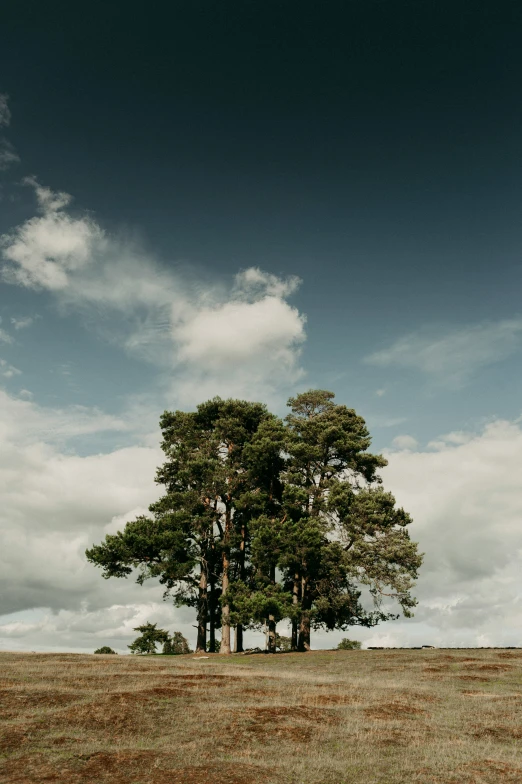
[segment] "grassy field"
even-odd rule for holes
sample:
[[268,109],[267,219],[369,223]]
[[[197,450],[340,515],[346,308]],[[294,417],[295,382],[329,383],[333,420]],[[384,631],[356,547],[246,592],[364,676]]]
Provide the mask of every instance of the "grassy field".
[[243,656],[214,656],[197,661],[192,657],[144,657],[59,654],[0,654],[0,781],[12,784],[63,782],[67,784],[320,784],[396,784],[406,782],[457,784],[522,783],[522,651],[478,650],[389,650]]

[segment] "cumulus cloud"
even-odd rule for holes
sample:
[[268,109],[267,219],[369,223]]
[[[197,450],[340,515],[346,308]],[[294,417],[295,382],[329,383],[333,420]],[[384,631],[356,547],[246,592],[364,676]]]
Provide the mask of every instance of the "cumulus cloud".
[[398,435],[393,439],[392,444],[399,449],[410,450],[414,449],[418,446],[418,442],[415,438],[409,435]]
[[[0,403],[0,492],[3,500],[0,515],[0,615],[0,647],[9,648],[94,650],[101,643],[123,650],[134,637],[133,627],[144,620],[158,621],[161,627],[178,628],[193,640],[191,610],[178,610],[161,601],[162,586],[152,581],[141,588],[131,580],[102,580],[99,571],[85,561],[84,550],[145,512],[162,491],[154,482],[155,469],[164,461],[157,435],[149,445],[143,444],[83,457],[64,450],[62,439],[88,430],[130,428],[137,417],[129,413],[117,420],[97,410],[49,410],[2,392]],[[438,439],[437,450],[417,451],[411,442],[385,454],[390,463],[382,472],[384,483],[415,520],[409,531],[426,556],[415,591],[420,603],[412,620],[385,624],[373,630],[351,630],[364,644],[521,645],[522,604],[519,583],[522,536],[520,529],[522,510],[519,469],[522,458],[522,423],[495,420],[478,433],[450,433]],[[314,645],[333,646],[337,636],[314,634]]]
[[494,322],[488,322],[462,327],[437,335],[430,333],[416,333],[404,336],[393,343],[390,347],[376,352],[366,357],[365,362],[383,367],[392,366],[417,370],[441,382],[460,385],[480,368],[504,359],[519,349],[522,343],[522,317]]
[[[133,238],[107,234],[90,214],[70,212],[71,198],[67,193],[53,191],[30,176],[24,182],[34,190],[39,214],[0,237],[0,247],[4,261],[3,278],[8,283],[54,292],[59,309],[82,313],[86,321],[106,338],[143,358],[157,362],[175,375],[176,392],[181,403],[210,394],[270,395],[274,389],[286,388],[300,378],[299,355],[305,336],[305,317],[286,300],[299,288],[300,280],[295,276],[281,277],[254,267],[240,271],[228,289],[221,284],[198,284],[162,265]],[[120,320],[106,328],[102,313],[117,315]]]
[[[384,453],[390,464],[381,472],[386,487],[393,491],[398,501],[414,518],[410,533],[426,554],[415,593],[419,601],[414,620],[400,624],[385,624],[386,628],[366,635],[371,644],[418,644],[430,643],[444,645],[522,645],[522,599],[519,576],[522,553],[522,493],[520,487],[519,467],[522,460],[522,431],[520,423],[500,420],[490,423],[479,433],[449,435],[439,439],[437,452],[408,450]],[[388,643],[376,642],[387,638]]]
[[[0,396],[0,491],[3,500],[0,514],[0,615],[44,606],[56,612],[62,609],[76,611],[86,602],[93,606],[107,607],[119,600],[124,604],[124,587],[108,586],[100,577],[99,572],[85,562],[84,550],[103,536],[107,526],[123,523],[126,514],[145,509],[159,494],[153,479],[162,454],[158,446],[134,446],[82,457],[63,449],[67,439],[81,433],[131,428],[133,422],[131,414],[125,422],[98,411],[72,407],[66,410],[47,410],[28,400],[13,397],[2,391]],[[161,601],[161,594],[155,594],[155,601]]]
[[286,298],[296,292],[302,281],[298,276],[291,276],[284,278],[266,272],[256,267],[251,267],[238,273],[235,278],[234,289],[235,295],[239,298],[244,297],[248,299],[257,297],[265,297]]
[[0,512],[0,617],[0,648],[26,650],[92,650],[105,643],[122,652],[135,636],[134,627],[147,621],[158,622],[161,627],[180,630],[193,641],[193,613],[162,601],[163,588],[155,580],[139,587],[133,580],[103,580],[99,571],[85,560],[85,549],[102,540],[105,534],[121,529],[127,521],[147,512],[149,505],[162,493],[154,481],[156,468],[164,460],[157,435],[151,445],[143,444],[83,457],[69,452],[62,440],[80,432],[133,427],[136,421],[135,409],[129,406],[124,419],[116,420],[96,410],[49,410],[1,391],[0,396],[0,493],[2,500]]
[[59,290],[67,287],[69,274],[87,264],[95,253],[103,250],[105,242],[103,232],[97,224],[87,216],[75,217],[61,211],[69,203],[70,197],[63,193],[54,194],[47,188],[40,187],[34,178],[28,178],[25,182],[34,187],[41,215],[30,219],[20,226],[0,237],[0,247],[6,264],[3,270],[3,277],[6,282],[22,285],[29,288]]
[[[274,291],[278,288],[269,280],[265,290],[258,286],[253,290],[243,288],[236,280],[235,293],[239,291],[240,296],[210,307],[197,308],[182,322],[175,326],[173,335],[178,351],[178,358],[188,371],[179,390],[183,399],[190,399],[198,389],[225,395],[248,396],[255,392],[258,398],[269,398],[271,389],[294,383],[303,375],[298,363],[301,346],[305,338],[305,317]],[[284,291],[286,283],[281,279],[279,291]]]

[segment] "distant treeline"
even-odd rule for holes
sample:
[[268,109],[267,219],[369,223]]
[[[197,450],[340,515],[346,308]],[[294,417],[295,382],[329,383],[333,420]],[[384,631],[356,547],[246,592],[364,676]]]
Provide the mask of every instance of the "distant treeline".
[[[334,402],[334,393],[313,389],[289,400],[290,414],[283,420],[269,412],[264,404],[215,398],[197,406],[196,412],[164,412],[160,421],[166,462],[157,470],[156,482],[165,487],[165,495],[149,507],[150,513],[126,524],[125,529],[86,551],[87,559],[102,568],[104,577],[126,577],[138,569],[137,583],[156,577],[177,606],[195,607],[197,615],[196,651],[216,651],[216,630],[221,628],[221,653],[243,650],[243,629],[266,629],[268,651],[276,651],[277,623],[287,619],[291,627],[290,650],[309,650],[311,629],[343,629],[356,625],[370,627],[400,615],[382,610],[383,597],[396,600],[407,618],[417,603],[410,592],[423,558],[406,530],[412,519],[382,487],[379,472],[388,462],[381,456],[369,453],[371,439],[363,419],[352,409]],[[359,602],[362,586],[367,586],[375,604],[370,612]],[[236,636],[231,645],[231,628]]]

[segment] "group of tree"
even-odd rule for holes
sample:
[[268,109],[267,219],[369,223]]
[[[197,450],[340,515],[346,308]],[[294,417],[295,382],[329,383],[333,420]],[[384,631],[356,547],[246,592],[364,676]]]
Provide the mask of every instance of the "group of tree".
[[[278,623],[285,620],[291,626],[290,650],[309,650],[311,629],[345,630],[354,625],[369,627],[400,616],[383,608],[383,601],[396,601],[407,618],[417,603],[410,593],[423,557],[407,531],[412,518],[396,504],[392,494],[384,491],[379,471],[388,463],[382,456],[368,452],[371,440],[364,420],[352,409],[334,402],[334,393],[314,389],[289,399],[290,413],[284,420],[270,413],[262,403],[215,398],[197,406],[194,412],[164,412],[160,420],[166,461],[157,469],[156,482],[165,487],[165,494],[149,507],[150,514],[127,523],[123,531],[107,535],[102,543],[86,551],[87,559],[103,569],[103,577],[126,577],[138,569],[137,583],[156,577],[164,588],[164,598],[171,596],[177,606],[195,607],[197,618],[196,652],[216,651],[216,630],[221,628],[221,653],[243,650],[243,630],[266,628],[269,651],[276,652]],[[363,586],[367,589],[373,609],[365,609],[360,601]],[[236,629],[232,648],[231,629]]]
[[165,655],[184,655],[192,653],[187,640],[180,631],[175,631],[171,636],[167,630],[157,629],[157,624],[147,623],[133,629],[140,632],[140,636],[135,639],[128,647],[132,654],[153,654],[157,653],[157,644],[162,645],[162,653]]

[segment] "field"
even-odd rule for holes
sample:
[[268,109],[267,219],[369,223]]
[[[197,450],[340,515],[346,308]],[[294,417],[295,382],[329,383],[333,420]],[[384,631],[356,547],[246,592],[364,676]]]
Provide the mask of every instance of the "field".
[[385,784],[440,782],[444,784],[521,784],[522,772],[522,651],[480,650],[391,650],[383,651],[322,651],[300,654],[213,656],[197,661],[192,657],[142,657],[60,654],[0,654],[0,781],[14,784],[63,782],[69,784]]

